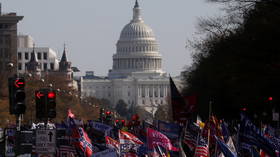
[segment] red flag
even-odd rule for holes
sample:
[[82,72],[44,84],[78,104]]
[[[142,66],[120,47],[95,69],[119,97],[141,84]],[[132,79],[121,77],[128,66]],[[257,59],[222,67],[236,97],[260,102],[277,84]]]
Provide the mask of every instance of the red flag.
[[119,130],[119,137],[120,143],[119,148],[121,149],[119,149],[121,154],[125,154],[131,152],[136,152],[137,150],[140,146],[140,145],[145,144],[134,135],[130,133],[125,131]]
[[111,148],[119,149],[119,142],[108,136],[105,137],[106,143],[106,145]]
[[119,130],[119,135],[120,143],[125,143],[129,142],[137,144],[144,144],[139,138],[134,135],[130,133],[125,131]]
[[165,135],[160,132],[157,131],[150,128],[147,128],[147,135],[148,147],[149,149],[153,149],[153,148],[158,146],[158,145],[163,147],[168,150],[175,151],[179,151],[179,149],[175,147],[173,147],[170,140]]
[[68,117],[73,118],[75,118],[75,116],[72,112],[71,109],[68,109]]
[[92,144],[90,139],[87,134],[82,127],[77,126],[75,123],[74,119],[71,117],[75,117],[75,115],[70,111],[72,110],[68,110],[68,117],[70,121],[70,126],[72,129],[72,133],[71,138],[72,136],[74,146],[80,150],[84,153],[85,157],[91,157],[93,153],[93,148],[94,148]]

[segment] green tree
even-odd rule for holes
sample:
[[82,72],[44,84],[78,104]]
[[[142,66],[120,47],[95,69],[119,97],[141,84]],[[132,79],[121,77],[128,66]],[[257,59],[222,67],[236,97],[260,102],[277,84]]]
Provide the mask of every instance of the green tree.
[[[277,41],[279,40],[280,31],[277,27],[280,23],[280,4],[278,0],[243,1],[235,0],[235,6],[227,9],[230,10],[225,18],[209,19],[201,21],[199,26],[200,30],[206,34],[202,40],[196,40],[191,45],[194,51],[193,56],[193,64],[190,68],[186,69],[185,75],[185,79],[187,86],[184,90],[184,94],[197,93],[198,97],[199,112],[206,118],[208,114],[208,103],[213,102],[213,109],[214,113],[220,116],[228,118],[237,117],[241,107],[245,105],[248,109],[248,113],[257,114],[261,119],[262,112],[270,113],[273,106],[266,101],[269,96],[273,96],[275,104],[280,102],[280,95],[278,91],[280,87],[278,81],[280,78],[280,71],[278,70],[280,66],[280,48]],[[230,18],[238,13],[235,19]],[[224,112],[226,108],[228,112]]]
[[128,106],[122,99],[118,101],[116,105],[115,109],[118,114],[123,117],[126,117],[128,113]]

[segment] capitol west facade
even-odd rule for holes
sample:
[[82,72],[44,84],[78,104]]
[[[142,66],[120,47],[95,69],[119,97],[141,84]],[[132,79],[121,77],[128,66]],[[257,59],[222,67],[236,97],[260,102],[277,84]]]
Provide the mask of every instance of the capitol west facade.
[[82,97],[93,96],[100,99],[108,99],[111,103],[111,105],[115,106],[119,100],[124,100],[129,105],[148,107],[154,107],[160,105],[166,105],[168,100],[169,90],[169,78],[162,69],[162,57],[159,51],[159,47],[154,34],[151,28],[145,24],[141,16],[141,10],[137,1],[136,2],[133,11],[133,19],[125,26],[121,32],[120,37],[116,45],[116,52],[113,56],[113,64],[112,69],[109,70],[108,77],[103,77],[95,76],[93,72],[87,72],[85,77],[81,77],[81,93]]

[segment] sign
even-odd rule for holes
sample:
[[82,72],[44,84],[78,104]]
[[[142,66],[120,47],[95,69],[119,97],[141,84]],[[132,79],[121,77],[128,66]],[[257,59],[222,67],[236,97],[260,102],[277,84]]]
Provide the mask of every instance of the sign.
[[79,156],[76,154],[76,150],[74,146],[60,146],[58,149],[57,155],[60,157],[72,157]]
[[35,140],[34,136],[33,131],[20,131],[20,134],[18,134],[19,138],[18,136],[19,141],[18,150],[20,154],[31,154],[32,152],[33,141]]
[[36,91],[36,93],[35,94],[38,99],[42,99],[40,98],[44,96],[44,93],[39,92],[41,91]]
[[89,121],[90,126],[95,129],[97,130],[105,133],[105,136],[108,136],[112,128],[111,126],[101,123],[92,121]]
[[56,130],[52,130],[48,129],[46,130],[42,130],[38,129],[40,130],[36,130],[36,152],[39,153],[55,153],[56,151]]
[[117,157],[117,154],[115,150],[113,149],[107,149],[105,150],[100,152],[94,153],[92,157]]

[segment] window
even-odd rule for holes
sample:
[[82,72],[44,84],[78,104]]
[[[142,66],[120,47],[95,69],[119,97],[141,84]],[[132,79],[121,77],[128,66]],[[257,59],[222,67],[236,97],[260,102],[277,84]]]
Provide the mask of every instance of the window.
[[53,70],[54,70],[54,63],[50,63],[50,69]]
[[18,52],[18,60],[21,60],[22,59],[22,55],[21,52]]
[[9,57],[8,49],[5,49],[4,53],[4,57],[7,58]]
[[150,87],[149,90],[149,97],[153,97],[153,87]]
[[25,63],[25,69],[27,69],[27,63]]
[[27,52],[25,52],[25,60],[28,60],[29,58],[29,53]]
[[47,60],[47,53],[45,52],[44,51],[43,56],[44,60]]
[[163,86],[160,86],[160,97],[163,97],[164,93],[164,89]]
[[155,87],[154,90],[154,96],[157,97],[158,97],[158,90],[156,89],[159,89]]
[[128,96],[130,96],[130,91],[128,91]]
[[146,87],[142,86],[141,91],[142,97],[145,97],[145,88]]
[[18,70],[22,70],[22,63],[18,63]]
[[38,60],[41,60],[42,59],[42,55],[41,52],[38,52],[37,55]]
[[47,71],[47,63],[44,63],[44,71]]

